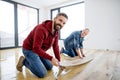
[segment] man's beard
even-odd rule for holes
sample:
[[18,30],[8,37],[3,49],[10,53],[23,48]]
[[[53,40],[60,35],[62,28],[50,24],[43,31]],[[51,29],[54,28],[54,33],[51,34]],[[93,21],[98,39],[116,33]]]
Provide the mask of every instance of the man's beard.
[[[55,31],[59,31],[61,29],[61,25],[59,24],[54,23],[54,29]],[[59,26],[60,26],[60,28],[56,27]]]

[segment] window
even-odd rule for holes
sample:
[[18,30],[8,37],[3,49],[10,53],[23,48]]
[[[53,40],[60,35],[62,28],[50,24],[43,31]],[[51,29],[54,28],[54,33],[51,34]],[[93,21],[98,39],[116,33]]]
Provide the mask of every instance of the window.
[[22,46],[23,41],[27,36],[29,33],[33,28],[34,27],[37,25],[37,10],[32,8],[27,7],[22,5],[18,5],[18,36],[19,40],[18,38],[19,42],[18,40],[19,46]]
[[39,10],[35,8],[31,7],[16,3],[17,2],[7,0],[5,1],[0,1],[0,49],[2,49],[14,47],[18,47],[22,45],[23,41],[28,34],[31,30],[34,27],[38,24],[39,14],[38,16],[39,11],[38,13]]
[[57,9],[53,10],[51,12],[51,18],[53,21],[53,19],[59,12],[59,10]]
[[[60,39],[65,39],[69,34],[70,36],[70,33],[77,30],[77,31],[80,30],[84,29],[85,27],[85,3],[83,2],[79,2],[81,3],[78,3],[70,5],[64,7],[56,8],[59,10],[60,8],[60,12],[63,12],[67,14],[68,16],[68,21],[65,26],[61,29],[60,34]],[[50,10],[52,11],[53,14],[54,12],[54,10]],[[56,13],[56,10],[55,11]]]
[[11,47],[15,46],[15,38],[14,33],[15,35],[14,30],[14,5],[10,3],[2,1],[0,1],[0,48],[7,47]]

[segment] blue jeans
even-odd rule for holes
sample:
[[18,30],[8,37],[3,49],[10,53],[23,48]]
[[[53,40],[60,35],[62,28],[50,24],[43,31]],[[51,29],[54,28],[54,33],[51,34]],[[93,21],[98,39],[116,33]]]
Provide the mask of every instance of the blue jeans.
[[31,50],[27,50],[23,48],[22,51],[23,49],[23,53],[25,57],[25,58],[23,62],[23,65],[27,67],[32,73],[41,78],[45,77],[46,73],[47,75],[47,70],[51,70],[53,66],[50,61],[46,59],[41,57],[35,53]]
[[67,54],[68,56],[73,57],[77,56],[77,54],[75,50],[76,49],[71,48],[71,49],[66,50],[68,49],[62,49],[61,53]]

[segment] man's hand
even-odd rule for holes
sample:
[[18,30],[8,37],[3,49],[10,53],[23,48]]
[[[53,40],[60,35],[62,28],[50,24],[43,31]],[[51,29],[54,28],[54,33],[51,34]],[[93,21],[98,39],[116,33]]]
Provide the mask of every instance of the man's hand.
[[52,59],[51,63],[56,66],[59,66],[59,62],[56,58],[52,58]]
[[77,56],[79,56],[81,58],[79,59],[83,59],[83,56],[81,54]]
[[86,56],[82,53],[79,55],[78,56],[82,59]]
[[85,54],[82,54],[83,57],[85,57]]

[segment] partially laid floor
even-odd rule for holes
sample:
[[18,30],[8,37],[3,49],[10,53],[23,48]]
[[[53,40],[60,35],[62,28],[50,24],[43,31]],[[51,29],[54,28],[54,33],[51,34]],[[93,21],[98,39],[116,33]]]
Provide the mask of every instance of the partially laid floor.
[[[57,75],[60,69],[54,66],[52,70],[50,71],[48,71],[48,73],[45,78],[38,78],[27,69],[28,68],[23,67],[23,72],[18,72],[16,69],[16,65],[20,56],[23,55],[22,52],[21,48],[17,48],[15,49],[0,50],[0,80],[120,80],[120,51],[101,50],[85,49],[84,48],[84,53],[87,55],[93,55],[94,57],[95,58],[91,61],[87,63],[81,65],[69,67],[66,67],[66,69],[62,71],[60,75],[58,77]],[[64,61],[64,57],[62,54],[61,57],[62,61]]]

